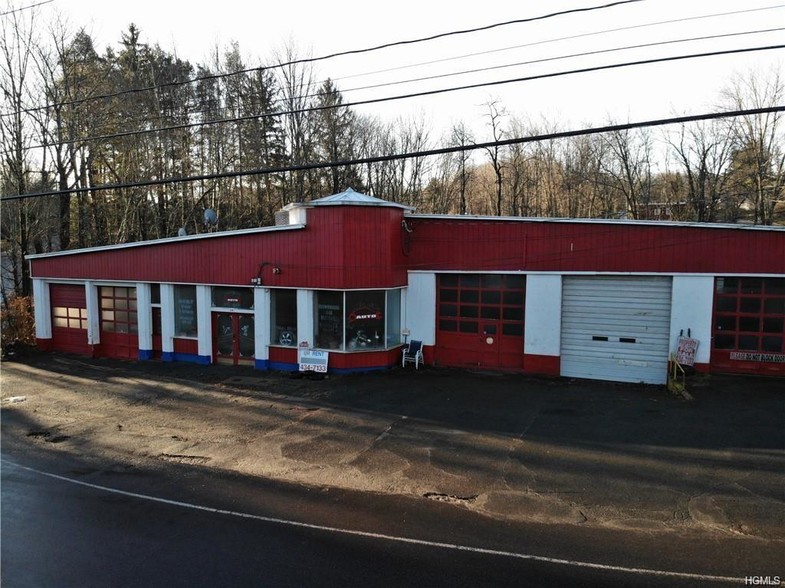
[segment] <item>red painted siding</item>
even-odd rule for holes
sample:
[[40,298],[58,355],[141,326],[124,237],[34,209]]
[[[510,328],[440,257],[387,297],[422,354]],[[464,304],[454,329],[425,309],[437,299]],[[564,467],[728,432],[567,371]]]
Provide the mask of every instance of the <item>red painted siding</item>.
[[785,230],[749,230],[687,226],[626,224],[623,220],[617,223],[500,221],[469,219],[440,219],[412,217],[412,269],[508,271],[566,271],[704,273],[732,274],[737,273],[785,273]]
[[[281,230],[239,235],[230,233],[210,238],[148,243],[143,246],[79,253],[32,260],[32,276],[40,278],[73,278],[80,279],[240,285],[249,285],[258,272],[261,263],[266,263],[261,275],[263,284],[267,286],[340,289],[380,288],[406,285],[407,266],[401,243],[402,209],[383,207],[332,206],[309,209],[308,225],[302,230]],[[280,267],[280,273],[272,273],[275,266]]]

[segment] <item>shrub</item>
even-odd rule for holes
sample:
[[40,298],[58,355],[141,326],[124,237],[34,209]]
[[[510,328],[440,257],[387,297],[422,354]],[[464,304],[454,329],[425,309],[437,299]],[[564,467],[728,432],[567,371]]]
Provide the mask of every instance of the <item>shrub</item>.
[[35,345],[35,330],[32,297],[18,296],[13,295],[8,300],[7,304],[0,312],[0,342],[4,353],[11,347],[21,345]]

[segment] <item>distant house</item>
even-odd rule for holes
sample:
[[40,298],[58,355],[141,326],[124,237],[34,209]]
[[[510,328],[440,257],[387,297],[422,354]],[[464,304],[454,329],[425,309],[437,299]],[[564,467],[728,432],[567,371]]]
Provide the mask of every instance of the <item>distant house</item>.
[[31,256],[38,343],[42,348],[90,355],[135,359],[247,365],[258,369],[297,370],[306,352],[316,352],[333,372],[363,371],[398,366],[404,341],[422,340],[427,364],[631,382],[664,383],[669,359],[682,332],[699,341],[695,368],[701,371],[785,375],[785,228],[612,220],[536,219],[415,214],[412,208],[349,191],[310,202],[290,205],[276,216],[278,225]]

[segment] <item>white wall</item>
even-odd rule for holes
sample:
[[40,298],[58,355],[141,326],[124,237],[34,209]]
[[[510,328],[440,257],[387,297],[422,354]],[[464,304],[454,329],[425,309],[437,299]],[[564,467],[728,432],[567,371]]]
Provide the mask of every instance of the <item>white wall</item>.
[[271,318],[270,314],[271,308],[271,294],[268,288],[254,287],[254,326],[255,348],[255,360],[269,360],[269,350],[271,326]]
[[147,351],[151,351],[153,347],[153,334],[151,296],[151,287],[149,283],[136,283],[137,309],[138,343],[139,350]]
[[408,340],[420,340],[425,345],[435,345],[436,333],[436,275],[432,273],[408,273],[408,289],[405,296],[404,314],[402,318],[402,329],[408,329],[410,333]]
[[524,353],[528,354],[552,356],[560,356],[562,289],[562,275],[527,275],[526,282]]
[[699,341],[695,359],[696,363],[708,364],[710,359],[712,315],[714,288],[714,276],[674,276],[672,286],[671,320],[670,329],[670,352],[676,352],[678,337],[682,330],[685,337],[689,330],[692,337]]
[[98,292],[98,287],[92,282],[89,281],[85,283],[86,305],[88,318],[87,325],[88,344],[93,345],[100,344],[100,308]]
[[40,339],[52,339],[51,303],[49,285],[45,280],[38,279],[33,279],[34,315],[36,337]]

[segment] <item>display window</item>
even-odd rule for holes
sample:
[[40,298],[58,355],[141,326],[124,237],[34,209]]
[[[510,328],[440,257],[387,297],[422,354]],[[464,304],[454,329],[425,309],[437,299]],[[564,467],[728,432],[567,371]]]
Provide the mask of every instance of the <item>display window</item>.
[[197,309],[196,286],[190,286],[178,285],[174,287],[174,304],[175,308],[174,317],[174,329],[176,337],[183,337],[194,338],[198,336],[197,317]]
[[317,348],[333,350],[360,351],[380,350],[401,345],[400,312],[400,289],[337,292],[331,291],[316,291],[315,312],[315,340]]
[[271,290],[271,342],[274,345],[289,346],[297,346],[297,295],[296,290]]

